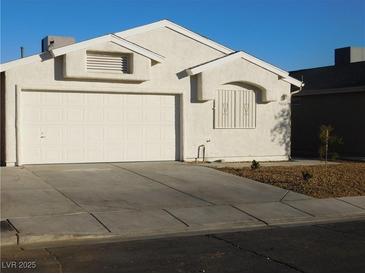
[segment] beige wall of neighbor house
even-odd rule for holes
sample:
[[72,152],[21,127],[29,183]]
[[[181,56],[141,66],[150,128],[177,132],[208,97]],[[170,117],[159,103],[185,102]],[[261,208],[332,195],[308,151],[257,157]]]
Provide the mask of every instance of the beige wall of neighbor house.
[[[141,47],[163,56],[164,62],[157,62],[130,49],[105,41],[53,58],[17,66],[6,70],[6,94],[5,98],[6,116],[5,130],[6,142],[6,163],[10,165],[22,162],[18,155],[22,145],[21,127],[22,111],[19,107],[23,91],[35,91],[107,93],[154,94],[174,94],[180,97],[179,118],[176,125],[179,129],[178,134],[179,159],[188,161],[196,159],[199,145],[206,145],[206,159],[211,161],[220,159],[228,161],[259,160],[287,160],[290,154],[290,84],[279,77],[276,73],[241,58],[204,71],[199,74],[189,76],[186,69],[224,56],[228,53],[182,34],[168,27],[162,26],[147,31],[127,32],[123,38]],[[246,94],[245,91],[252,90],[255,95],[255,128],[215,128],[217,93],[219,89],[236,91],[233,94]],[[133,56],[133,74],[123,74],[87,72],[85,68],[85,53],[89,50],[93,51],[127,53]]]

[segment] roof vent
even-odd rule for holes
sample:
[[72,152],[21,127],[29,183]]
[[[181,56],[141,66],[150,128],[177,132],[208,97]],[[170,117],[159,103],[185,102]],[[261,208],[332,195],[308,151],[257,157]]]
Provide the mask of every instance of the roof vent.
[[46,36],[46,37],[42,39],[42,52],[48,51],[53,49],[69,45],[75,43],[75,39],[73,37],[57,36]]

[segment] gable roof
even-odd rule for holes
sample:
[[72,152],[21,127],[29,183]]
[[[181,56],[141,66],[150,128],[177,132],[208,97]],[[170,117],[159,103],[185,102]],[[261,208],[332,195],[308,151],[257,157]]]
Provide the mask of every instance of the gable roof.
[[204,71],[211,68],[227,63],[227,62],[242,58],[265,69],[274,73],[278,75],[282,80],[287,82],[300,88],[303,84],[302,82],[294,78],[289,76],[289,73],[274,66],[257,58],[242,51],[238,51],[227,55],[198,65],[190,68],[186,70],[188,75],[195,75]]
[[[161,62],[164,57],[160,55],[131,42],[125,39],[126,37],[151,30],[165,27],[170,29],[208,46],[217,50],[223,53],[228,54],[234,51],[207,38],[191,31],[168,20],[164,19],[153,23],[137,27],[123,31],[109,34],[62,47],[49,51],[54,58],[72,51],[88,47],[94,44],[112,39],[114,42],[119,43],[124,47],[131,49],[133,51],[139,50],[138,52],[146,57],[148,50],[150,54],[148,58]],[[0,72],[5,71],[19,65],[22,65],[44,60],[45,52],[38,54],[1,64]]]
[[[194,32],[187,29],[168,20],[164,19],[156,22],[115,33],[109,34],[55,49],[50,51],[50,54],[54,57],[56,57],[78,49],[86,48],[94,44],[106,41],[111,41],[156,61],[161,62],[163,61],[164,57],[158,54],[129,41],[125,39],[129,36],[164,27],[172,30],[214,49],[228,55],[199,65],[187,70],[188,73],[196,74],[200,70],[209,68],[213,66],[221,64],[236,58],[242,58],[265,69],[275,73],[284,80],[298,87],[302,87],[302,82],[289,76],[288,72],[282,70],[253,56],[242,51],[236,52],[235,51]],[[2,64],[1,65],[0,72],[5,71],[16,66],[44,60],[45,52],[31,56]]]

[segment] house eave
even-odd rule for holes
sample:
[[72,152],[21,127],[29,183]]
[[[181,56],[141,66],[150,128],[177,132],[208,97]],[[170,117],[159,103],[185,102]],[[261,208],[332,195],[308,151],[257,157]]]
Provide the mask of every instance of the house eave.
[[56,57],[66,54],[69,52],[86,48],[94,44],[105,42],[113,42],[118,45],[126,48],[132,51],[142,55],[150,59],[161,63],[164,61],[165,57],[140,46],[129,41],[125,39],[113,34],[109,34],[101,37],[86,41],[59,48],[51,50],[51,54]]
[[239,52],[233,53],[200,65],[187,69],[186,70],[187,75],[192,76],[200,73],[204,71],[224,64],[231,61],[241,58],[267,70],[278,75],[279,79],[298,87],[302,87],[304,83],[294,78],[289,76],[289,73],[259,59],[244,52],[240,51]]

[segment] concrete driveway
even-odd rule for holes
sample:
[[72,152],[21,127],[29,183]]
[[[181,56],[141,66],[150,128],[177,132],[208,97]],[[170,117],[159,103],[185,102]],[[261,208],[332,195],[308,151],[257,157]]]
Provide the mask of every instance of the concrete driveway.
[[[99,212],[125,210],[150,210],[157,209],[199,207],[203,206],[278,201],[286,194],[285,190],[228,174],[208,168],[175,162],[161,162],[157,163],[128,163],[106,164],[78,164],[56,165],[31,165],[20,168],[2,168],[2,188],[5,192],[2,198],[2,216],[7,218],[16,217],[38,216],[80,212]],[[291,193],[287,198],[294,197],[301,197],[303,195]]]
[[[175,162],[151,162],[145,163],[81,164],[43,165],[31,165],[18,168],[1,168],[1,220],[7,219],[20,235],[63,234],[122,234],[128,236],[146,234],[150,235],[168,232],[182,232],[192,228],[199,229],[226,227],[259,226],[264,224],[279,223],[289,218],[293,220],[313,218],[318,213],[300,209],[308,204],[299,202],[313,200],[306,196],[201,166]],[[341,202],[339,213],[353,212],[348,203]],[[292,203],[299,203],[297,210]],[[331,205],[324,205],[333,208],[333,200]]]

